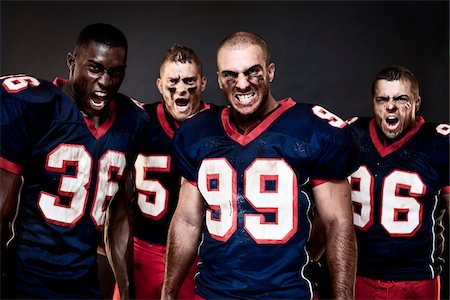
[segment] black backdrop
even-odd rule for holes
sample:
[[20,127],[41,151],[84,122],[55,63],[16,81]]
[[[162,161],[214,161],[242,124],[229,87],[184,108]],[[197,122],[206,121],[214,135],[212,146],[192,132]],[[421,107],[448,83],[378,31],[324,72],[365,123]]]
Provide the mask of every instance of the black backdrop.
[[[153,102],[161,100],[155,84],[161,58],[166,50],[174,43],[184,44],[195,49],[202,59],[208,83],[204,99],[214,103],[225,104],[216,82],[215,53],[217,44],[228,34],[237,30],[255,31],[267,40],[276,68],[275,80],[272,85],[274,96],[279,99],[289,96],[298,101],[321,104],[344,118],[356,115],[371,116],[370,89],[372,78],[381,68],[391,64],[401,64],[411,69],[419,79],[422,99],[421,111],[427,121],[448,123],[449,119],[449,1],[237,1],[45,1],[7,1],[1,0],[1,74],[27,73],[41,78],[52,79],[56,76],[67,77],[66,53],[72,50],[76,36],[84,25],[96,22],[106,22],[116,25],[128,36],[129,52],[127,75],[121,91],[143,102]],[[446,271],[442,284],[445,288],[444,296],[448,298],[448,277]]]
[[250,30],[262,35],[268,42],[276,69],[275,79],[272,85],[275,97],[279,99],[289,96],[297,101],[319,103],[345,118],[356,115],[371,115],[370,88],[373,76],[382,68],[391,64],[402,64],[411,69],[419,79],[423,104],[421,111],[427,121],[448,122],[449,100],[449,1],[402,1],[398,2],[346,1],[242,1],[238,2],[206,1],[88,1],[1,1],[1,74],[27,73],[43,78],[51,79],[56,76],[66,76],[67,72],[65,61],[66,53],[72,49],[77,35],[82,27],[93,22],[109,22],[122,29],[129,39],[129,54],[127,75],[121,91],[143,102],[154,102],[160,99],[155,83],[159,68],[159,63],[164,51],[174,43],[186,44],[198,52],[203,61],[208,82],[204,99],[214,103],[225,103],[216,83],[215,51],[217,44],[228,34],[237,30]]

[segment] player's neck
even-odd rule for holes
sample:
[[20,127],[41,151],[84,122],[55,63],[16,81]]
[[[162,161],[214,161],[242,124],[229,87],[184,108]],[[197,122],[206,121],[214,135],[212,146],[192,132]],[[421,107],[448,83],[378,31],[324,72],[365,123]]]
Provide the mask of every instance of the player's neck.
[[69,96],[70,99],[75,102],[75,100],[73,86],[67,82],[61,87],[60,87],[63,92],[68,96]]
[[85,113],[81,110],[80,109],[81,114],[86,118],[92,121],[95,127],[95,128],[99,128],[108,118],[102,115],[89,115]]
[[389,146],[394,143],[400,140],[410,131],[416,126],[417,122],[415,122],[415,123],[404,130],[403,131],[403,132],[396,137],[394,138],[390,138],[385,135],[379,126],[376,126],[376,132],[379,139],[382,143],[385,146]]
[[167,110],[164,104],[164,112],[167,122],[172,130],[176,131],[178,129],[182,122],[181,121],[177,121]]

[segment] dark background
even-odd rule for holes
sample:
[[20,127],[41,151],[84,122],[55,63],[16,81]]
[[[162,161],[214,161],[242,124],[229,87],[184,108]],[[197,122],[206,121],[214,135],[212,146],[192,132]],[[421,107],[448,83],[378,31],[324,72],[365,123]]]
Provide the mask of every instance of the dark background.
[[411,69],[420,80],[423,105],[421,110],[426,120],[447,123],[449,114],[449,1],[391,1],[387,2],[363,1],[276,1],[242,1],[238,2],[206,1],[88,1],[5,1],[1,0],[1,74],[27,73],[41,78],[52,79],[56,76],[67,77],[66,54],[73,49],[75,39],[82,27],[95,22],[113,23],[127,35],[129,42],[129,54],[127,75],[121,91],[143,102],[159,102],[160,96],[154,82],[159,73],[159,63],[166,49],[174,43],[184,44],[197,51],[204,63],[205,74],[209,80],[204,99],[211,102],[225,104],[223,96],[217,87],[215,60],[215,51],[218,44],[229,33],[239,30],[251,30],[261,35],[267,40],[276,68],[275,80],[272,85],[275,98],[281,99],[289,96],[300,102],[319,103],[344,118],[356,115],[371,116],[370,89],[372,78],[382,68],[391,64],[401,64]]
[[[90,23],[101,22],[111,23],[121,29],[128,37],[129,49],[127,76],[122,87],[122,92],[143,102],[153,102],[161,100],[154,82],[159,73],[159,63],[166,50],[174,43],[184,44],[196,50],[203,62],[208,82],[204,100],[219,104],[226,104],[216,82],[215,52],[218,44],[229,33],[239,30],[253,31],[261,35],[268,43],[276,70],[275,79],[272,85],[274,95],[278,100],[289,96],[300,102],[319,103],[344,118],[357,115],[372,116],[370,87],[374,75],[386,65],[401,64],[412,70],[419,80],[422,99],[421,112],[427,121],[449,123],[449,1],[258,1],[126,1],[7,1],[1,0],[1,75],[24,73],[51,80],[56,76],[67,77],[66,54],[73,49],[75,39],[81,29]],[[448,268],[441,283],[444,288],[443,297],[448,298]]]

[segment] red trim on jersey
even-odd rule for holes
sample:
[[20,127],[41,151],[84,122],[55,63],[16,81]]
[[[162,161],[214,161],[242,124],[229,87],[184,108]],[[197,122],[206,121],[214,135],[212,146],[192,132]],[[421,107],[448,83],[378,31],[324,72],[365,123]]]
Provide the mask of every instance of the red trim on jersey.
[[63,78],[57,77],[56,76],[52,82],[54,85],[60,88],[68,82],[69,81]]
[[[175,132],[170,125],[164,110],[164,105],[162,102],[157,105],[157,117],[160,124],[165,132],[169,137],[171,139],[173,139]],[[201,100],[200,104],[200,108],[199,112],[210,108],[210,104],[207,103]],[[178,122],[176,122],[178,121],[173,120],[175,124],[177,129],[182,124]]]
[[312,179],[311,182],[312,187],[314,187],[320,185],[329,181],[331,180],[325,179]]
[[198,185],[199,184],[195,181],[190,180],[186,179],[191,185],[192,183],[192,185],[197,187]]
[[23,167],[20,165],[12,162],[6,159],[7,158],[0,157],[0,168],[17,175],[21,175],[23,171]]
[[243,146],[247,145],[249,143],[255,139],[261,134],[281,115],[290,108],[294,106],[296,102],[290,98],[288,98],[279,101],[280,106],[277,109],[261,122],[257,122],[251,126],[242,134],[238,131],[234,125],[230,122],[230,118],[231,108],[229,107],[223,109],[221,116],[222,123],[224,127],[226,134],[232,139],[236,142]]
[[442,193],[443,194],[450,194],[450,186],[445,186],[441,189]]
[[109,117],[100,127],[96,128],[95,123],[89,118],[83,115],[84,120],[89,130],[94,137],[98,140],[104,136],[114,123],[116,116],[116,104],[114,100],[110,102],[109,109],[109,114],[108,112]]
[[399,140],[395,142],[388,146],[384,146],[380,140],[377,134],[376,129],[377,126],[375,118],[370,121],[369,128],[369,133],[372,141],[374,145],[381,157],[384,157],[392,153],[400,148],[409,141],[414,134],[418,131],[425,122],[425,120],[421,117],[416,118],[417,121],[416,125],[404,136]]
[[165,112],[163,103],[159,103],[157,106],[157,117],[160,124],[165,132],[170,138],[171,139],[173,139],[175,132],[171,127],[168,120],[167,120]]
[[[116,105],[114,100],[114,98],[109,107],[109,113],[108,111],[109,118],[98,128],[96,128],[95,123],[91,120],[83,115],[83,117],[88,128],[92,135],[98,140],[105,135],[106,132],[110,129],[113,124],[116,117]],[[68,82],[68,80],[62,78],[56,77],[53,81],[52,83],[58,87],[60,88]],[[136,100],[132,99],[131,99],[134,103],[138,104]]]

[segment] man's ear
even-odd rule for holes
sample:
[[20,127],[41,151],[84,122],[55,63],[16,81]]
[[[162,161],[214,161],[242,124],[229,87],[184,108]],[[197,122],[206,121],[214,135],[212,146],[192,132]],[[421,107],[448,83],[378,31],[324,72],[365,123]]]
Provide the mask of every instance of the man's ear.
[[222,91],[223,88],[223,83],[222,85],[220,78],[218,70],[216,73],[217,75],[217,79],[219,87]]
[[416,101],[415,105],[416,113],[418,112],[420,107],[421,101],[421,97],[419,96],[418,95]]
[[271,83],[274,79],[275,73],[275,65],[274,63],[270,63],[268,67],[269,80]]
[[69,52],[67,55],[66,61],[68,69],[70,74],[73,70],[75,65],[75,55]]
[[159,76],[156,81],[156,85],[161,95],[163,94],[163,90],[161,78]]
[[203,92],[205,90],[207,82],[207,80],[205,76],[202,76],[201,79],[201,91]]

